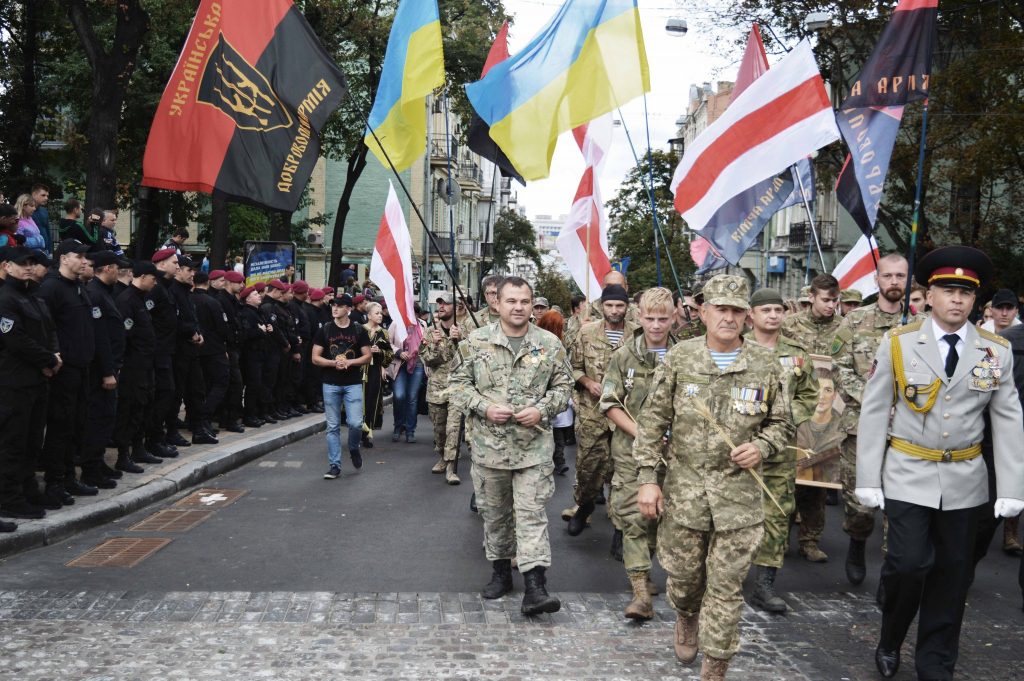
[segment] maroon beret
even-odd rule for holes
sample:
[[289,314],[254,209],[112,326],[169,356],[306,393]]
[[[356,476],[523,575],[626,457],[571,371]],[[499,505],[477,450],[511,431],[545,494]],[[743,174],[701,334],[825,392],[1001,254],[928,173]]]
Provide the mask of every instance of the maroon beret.
[[252,286],[248,286],[242,289],[239,294],[239,299],[243,301],[253,292],[260,290],[254,285]]
[[319,289],[312,289],[310,293],[310,299],[313,301],[322,300],[324,297],[324,292]]
[[302,294],[308,292],[310,288],[307,282],[301,280],[297,280],[292,286],[292,291],[297,294]]
[[245,279],[242,273],[237,272],[232,270],[225,272],[223,276],[228,282],[235,283],[244,283]]
[[259,291],[262,293],[266,288],[267,286],[266,282],[261,281],[256,283],[252,285]]
[[211,281],[223,278],[225,277],[225,271],[220,269],[216,269],[209,272],[209,280]]
[[177,251],[173,248],[165,248],[157,251],[152,255],[151,260],[154,263],[158,263],[177,255]]
[[278,279],[274,279],[269,282],[269,286],[281,291],[285,291],[285,292],[289,290],[289,285],[285,283]]

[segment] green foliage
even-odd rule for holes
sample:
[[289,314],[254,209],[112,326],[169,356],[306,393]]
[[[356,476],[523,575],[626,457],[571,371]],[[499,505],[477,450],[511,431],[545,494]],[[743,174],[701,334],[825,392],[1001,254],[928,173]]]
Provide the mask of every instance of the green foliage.
[[495,221],[493,234],[494,264],[501,268],[506,268],[512,258],[518,256],[527,258],[534,262],[538,269],[541,267],[541,257],[536,245],[536,235],[532,224],[528,219],[509,209],[503,209]]
[[535,286],[535,295],[547,298],[551,306],[559,305],[565,317],[571,316],[571,297],[579,292],[574,281],[570,278],[551,268],[544,267],[540,269]]
[[684,223],[674,208],[671,190],[671,179],[679,157],[672,152],[654,151],[651,156],[652,164],[648,164],[646,155],[641,159],[641,163],[630,170],[615,197],[607,202],[610,224],[609,245],[615,258],[630,257],[631,261],[627,274],[631,290],[638,291],[657,284],[657,270],[651,204],[647,188],[649,168],[653,166],[655,199],[659,223],[667,243],[661,243],[662,285],[673,289],[675,285],[668,257],[670,253],[681,283],[686,284],[694,269],[689,253],[689,242]]

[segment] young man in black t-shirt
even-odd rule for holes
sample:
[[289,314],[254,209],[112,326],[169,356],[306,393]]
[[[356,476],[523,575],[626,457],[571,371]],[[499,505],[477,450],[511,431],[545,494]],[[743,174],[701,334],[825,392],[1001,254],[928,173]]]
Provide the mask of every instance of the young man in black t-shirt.
[[328,458],[330,467],[324,479],[335,479],[340,475],[341,455],[340,424],[342,403],[344,403],[348,433],[348,447],[354,468],[361,469],[362,461],[359,448],[363,422],[363,365],[369,364],[371,357],[371,346],[367,332],[363,326],[352,322],[350,316],[353,306],[352,298],[346,294],[334,298],[331,302],[332,323],[326,324],[317,331],[313,338],[312,363],[322,369],[323,398],[327,429]]

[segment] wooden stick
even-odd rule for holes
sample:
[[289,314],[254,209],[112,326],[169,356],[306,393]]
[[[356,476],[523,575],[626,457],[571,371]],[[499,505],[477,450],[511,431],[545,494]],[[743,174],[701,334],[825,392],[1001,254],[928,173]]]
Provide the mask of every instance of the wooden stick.
[[[716,431],[719,435],[732,450],[737,448],[728,434],[722,426],[715,419],[708,406],[702,400],[693,399],[697,406],[697,411]],[[752,467],[746,469],[752,475],[762,489],[767,495],[782,514],[786,515],[778,501],[768,488],[759,474]]]

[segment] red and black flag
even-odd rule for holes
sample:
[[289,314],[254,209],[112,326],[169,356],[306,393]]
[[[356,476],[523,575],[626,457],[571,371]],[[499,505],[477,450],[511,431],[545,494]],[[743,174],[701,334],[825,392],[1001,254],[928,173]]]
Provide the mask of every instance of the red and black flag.
[[143,165],[143,185],[175,190],[209,192],[234,200],[284,211],[294,211],[319,155],[319,130],[347,93],[347,82],[291,0],[202,0],[183,50],[162,97],[149,134]]
[[872,233],[883,191],[884,183],[905,104],[928,98],[938,0],[900,0],[873,51],[836,115],[840,131],[851,152],[836,182],[837,199],[852,216],[866,235]]
[[[502,150],[490,136],[490,127],[474,110],[467,138],[467,144],[469,148],[481,156],[493,162],[504,177],[513,178],[525,186],[525,181]],[[510,58],[507,43],[508,24],[507,20],[500,30],[490,50],[481,75],[482,79],[492,67]]]

